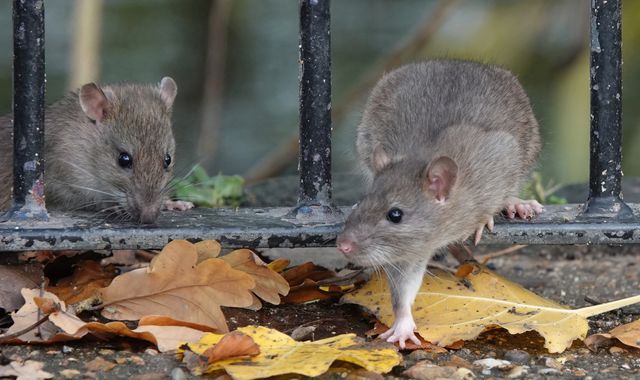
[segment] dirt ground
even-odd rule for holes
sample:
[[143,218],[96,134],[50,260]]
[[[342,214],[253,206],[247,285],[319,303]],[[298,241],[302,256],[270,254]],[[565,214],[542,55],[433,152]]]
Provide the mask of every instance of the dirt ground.
[[[484,334],[477,340],[464,343],[464,348],[439,354],[417,351],[404,353],[404,362],[395,368],[386,378],[401,377],[403,371],[421,359],[440,366],[452,365],[468,367],[478,379],[501,378],[620,379],[640,378],[640,350],[626,350],[614,348],[591,352],[580,343],[574,343],[572,348],[561,354],[549,354],[544,350],[541,338],[534,333],[511,336],[500,329]],[[640,246],[608,247],[556,246],[535,246],[492,260],[489,265],[499,273],[546,297],[574,307],[589,305],[585,297],[598,303],[640,294]],[[174,355],[159,353],[149,345],[127,340],[109,340],[47,346],[1,346],[0,364],[18,358],[45,362],[44,370],[54,374],[56,378],[75,378],[178,379],[193,378],[180,364]],[[235,309],[226,309],[231,328],[248,324],[259,324],[290,333],[299,325],[312,326],[316,329],[306,339],[319,339],[342,333],[353,332],[361,336],[372,327],[370,319],[356,305],[340,304],[338,300],[329,300],[303,305],[266,306],[258,312]],[[591,333],[606,331],[618,325],[640,318],[640,304],[593,318],[590,323]],[[381,378],[373,374],[342,365],[321,377],[323,378]],[[472,363],[478,360],[490,358],[508,360],[501,368],[489,369]],[[295,252],[304,255],[299,261],[316,260],[308,255],[311,251]],[[491,252],[497,247],[480,247],[475,253]]]

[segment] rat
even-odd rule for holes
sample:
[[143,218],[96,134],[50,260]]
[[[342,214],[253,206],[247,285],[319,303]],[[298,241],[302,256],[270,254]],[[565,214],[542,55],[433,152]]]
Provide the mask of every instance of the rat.
[[373,89],[367,101],[357,133],[357,152],[369,184],[363,199],[355,205],[337,239],[337,247],[352,263],[384,269],[389,283],[394,319],[392,327],[380,336],[390,342],[398,342],[403,349],[407,340],[420,344],[414,332],[416,327],[411,308],[422,282],[428,261],[438,250],[462,241],[475,233],[475,244],[479,242],[484,227],[493,230],[493,216],[503,208],[508,218],[530,218],[544,209],[537,201],[516,198],[520,189],[536,163],[541,147],[538,125],[528,97],[516,77],[506,69],[471,61],[451,60],[431,60],[401,67],[383,76]]
[[[170,201],[167,196],[168,186],[175,164],[175,143],[171,123],[172,108],[177,92],[177,85],[171,77],[164,77],[159,84],[123,84],[99,86],[94,83],[85,84],[77,91],[68,94],[45,109],[45,193],[47,205],[54,209],[73,210],[81,209],[97,211],[108,217],[116,217],[141,223],[152,223],[156,221],[162,208],[185,210],[194,206],[190,202]],[[0,158],[3,163],[0,167],[0,211],[10,208],[11,199],[13,147],[11,115],[0,117]]]

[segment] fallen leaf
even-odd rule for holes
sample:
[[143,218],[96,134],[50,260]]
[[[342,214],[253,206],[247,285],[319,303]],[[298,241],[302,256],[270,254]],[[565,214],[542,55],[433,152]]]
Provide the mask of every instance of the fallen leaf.
[[21,294],[21,288],[37,288],[44,277],[41,264],[24,264],[22,265],[0,265],[0,277],[2,280],[0,283],[0,307],[8,312],[16,310],[20,308],[25,302]]
[[136,250],[113,250],[112,255],[101,260],[101,265],[111,265],[109,264],[124,266],[129,266],[141,264],[141,260],[138,258]]
[[[475,338],[486,329],[499,325],[514,334],[535,330],[545,339],[545,347],[551,352],[562,352],[576,339],[585,339],[588,330],[587,317],[634,303],[640,302],[640,296],[575,310],[543,298],[490,271],[485,267],[479,266],[463,279],[441,270],[434,269],[431,274],[426,275],[413,307],[413,315],[418,326],[417,331],[423,338],[440,346],[445,346],[459,340],[469,340]],[[383,276],[376,275],[363,287],[344,296],[343,301],[359,304],[371,310],[383,323],[390,325],[393,321],[389,289]]]
[[291,287],[302,283],[308,279],[316,282],[325,279],[330,278],[335,276],[335,272],[326,269],[316,265],[311,262],[307,262],[284,271],[282,275]]
[[282,302],[286,304],[299,304],[333,298],[341,297],[344,293],[343,291],[326,291],[321,289],[317,282],[310,279],[305,279],[304,282],[296,286],[292,286],[288,294],[282,298]]
[[58,305],[59,310],[48,315],[49,320],[15,338],[11,342],[21,343],[44,342],[59,342],[77,339],[75,337],[67,335],[52,323],[52,319],[57,319],[70,318],[66,312],[66,305],[53,294],[36,289],[22,289],[22,295],[25,301],[24,305],[17,311],[11,314],[14,324],[1,336],[8,336],[19,332],[33,325],[45,316],[37,305],[35,299],[39,297],[41,303],[46,299],[50,299],[53,303]]
[[253,302],[252,290],[255,286],[255,282],[251,276],[246,273],[234,269],[226,262],[220,259],[208,259],[196,265],[197,251],[194,245],[184,240],[176,240],[166,245],[162,251],[153,259],[148,268],[135,270],[116,277],[108,287],[101,290],[100,294],[104,308],[101,313],[106,318],[120,320],[137,320],[147,315],[165,315],[174,319],[207,326],[223,332],[229,331],[220,306],[241,307],[250,306]]
[[7,377],[17,377],[17,380],[30,380],[49,379],[54,377],[54,375],[43,370],[44,366],[44,363],[31,360],[27,360],[23,362],[13,361],[9,364],[0,366],[0,377],[4,378]]
[[233,268],[249,274],[255,280],[255,287],[251,290],[257,296],[263,300],[275,305],[280,304],[280,295],[286,296],[289,291],[289,284],[281,275],[272,270],[250,250],[246,249],[238,249],[220,258],[228,263]]
[[289,265],[290,264],[290,260],[283,258],[278,258],[267,265],[270,269],[278,273],[280,273],[284,271]]
[[[385,342],[367,343],[353,334],[345,334],[313,342],[297,342],[288,336],[275,330],[259,326],[248,326],[237,330],[251,337],[260,348],[260,354],[249,358],[223,360],[211,364],[207,369],[209,373],[223,369],[234,379],[254,379],[292,373],[308,376],[318,376],[327,371],[331,364],[337,360],[349,362],[378,373],[387,373],[396,365],[400,363],[401,357],[395,349]],[[224,335],[216,334],[208,334],[197,344],[187,344],[190,350],[201,355],[205,350],[221,341]]]
[[455,274],[456,277],[463,278],[467,276],[472,273],[475,268],[474,264],[468,263],[464,263],[459,266]]
[[207,358],[208,364],[227,359],[251,356],[257,356],[260,352],[260,348],[254,341],[252,338],[238,331],[234,331],[224,335],[224,337],[214,346],[205,350],[202,355]]
[[36,305],[44,315],[47,315],[61,310],[60,304],[56,303],[55,301],[50,298],[34,297],[34,302]]
[[618,341],[624,344],[624,345],[640,349],[640,319],[630,323],[619,326],[613,329],[608,333],[604,333],[594,334],[586,338],[584,342],[588,348],[595,351],[600,347],[605,347],[613,344]]
[[217,258],[221,251],[221,246],[218,241],[212,240],[204,240],[194,244],[198,255],[198,263],[210,258]]
[[[205,332],[184,326],[164,325],[162,320],[158,318],[142,319],[139,323],[137,328],[131,329],[122,322],[110,322],[106,323],[92,322],[86,323],[76,317],[74,318],[68,318],[63,321],[55,320],[56,326],[59,326],[67,335],[79,338],[89,333],[96,333],[101,336],[109,334],[147,341],[155,345],[160,352],[164,352],[176,350],[179,346],[185,342],[196,342],[204,336]],[[163,321],[170,324],[170,319]]]
[[59,281],[56,286],[47,287],[47,290],[55,294],[67,304],[73,304],[95,296],[101,288],[108,286],[117,274],[117,271],[114,265],[101,266],[97,261],[86,260],[79,263],[76,267],[72,275]]
[[99,357],[98,357],[90,361],[85,364],[85,368],[89,371],[94,372],[106,372],[111,370],[116,367],[117,364]]

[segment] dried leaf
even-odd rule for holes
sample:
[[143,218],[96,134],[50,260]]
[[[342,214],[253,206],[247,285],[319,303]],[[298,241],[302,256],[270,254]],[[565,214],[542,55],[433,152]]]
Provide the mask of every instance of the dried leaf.
[[49,343],[67,341],[77,339],[77,337],[71,336],[63,331],[54,324],[53,320],[80,319],[66,312],[66,305],[53,294],[46,292],[42,292],[38,289],[23,289],[21,293],[25,301],[24,305],[17,311],[11,314],[14,323],[6,332],[3,336],[11,335],[21,331],[33,325],[46,315],[41,312],[34,299],[39,298],[42,304],[44,299],[49,299],[55,304],[59,305],[59,310],[50,314],[47,321],[35,328],[28,331],[11,341],[17,343],[40,343],[44,342]]
[[101,262],[102,265],[111,265],[109,264],[124,266],[131,266],[140,264],[142,261],[138,258],[136,250],[112,250],[112,256],[102,259]]
[[196,266],[197,254],[195,246],[187,241],[177,240],[168,244],[154,259],[148,268],[135,270],[116,277],[108,287],[101,290],[100,294],[104,305],[102,315],[107,318],[121,320],[136,320],[148,315],[162,315],[200,325],[209,326],[219,331],[228,332],[226,321],[220,306],[243,307],[251,305],[253,301],[251,289],[255,287],[255,282],[250,275],[234,269],[222,259],[207,259]]
[[101,288],[108,286],[117,274],[116,266],[110,265],[102,266],[97,261],[86,260],[79,263],[71,276],[60,280],[56,286],[47,287],[47,290],[55,294],[67,304],[74,304],[84,300],[95,296]]
[[[413,308],[413,313],[420,335],[430,342],[445,346],[461,339],[466,340],[474,339],[483,331],[494,326],[503,327],[513,334],[535,330],[545,339],[545,347],[551,352],[562,352],[576,339],[584,339],[588,330],[586,317],[598,312],[604,312],[636,302],[640,302],[640,296],[593,307],[573,310],[539,296],[481,266],[461,280],[448,272],[434,269],[431,274],[425,277]],[[384,279],[380,276],[376,276],[362,288],[344,296],[345,301],[359,304],[373,311],[382,322],[388,325],[393,322],[389,290]]]
[[472,273],[475,268],[474,264],[469,263],[465,263],[461,265],[460,265],[457,270],[455,274],[456,277],[463,278],[467,276]]
[[336,273],[316,265],[311,262],[308,262],[286,270],[282,275],[291,287],[302,283],[306,280],[309,279],[317,282],[324,279],[334,277]]
[[290,260],[283,258],[278,258],[267,265],[270,269],[278,273],[280,273],[284,271],[289,265],[290,264]]
[[595,351],[600,347],[611,345],[618,341],[628,346],[640,349],[640,320],[637,320],[630,323],[619,326],[613,329],[608,333],[604,333],[594,334],[586,338],[584,343],[590,349]]
[[221,251],[221,246],[218,241],[212,240],[204,240],[194,244],[197,251],[198,257],[198,263],[199,263],[207,259],[213,258],[217,258]]
[[21,288],[37,288],[43,278],[42,265],[38,264],[25,264],[21,265],[0,265],[0,278],[3,278],[0,282],[0,307],[8,312],[19,309],[24,304],[24,300],[21,294]]
[[218,343],[204,351],[202,355],[206,357],[209,364],[223,360],[257,355],[261,352],[259,347],[252,338],[238,331],[234,331],[224,335],[222,339]]
[[[297,342],[288,336],[275,330],[259,326],[248,326],[237,330],[251,337],[260,348],[260,354],[249,358],[221,360],[208,366],[207,372],[212,372],[223,369],[233,378],[250,379],[262,378],[284,374],[293,373],[309,376],[318,376],[325,372],[333,362],[337,360],[349,362],[360,366],[377,373],[387,373],[396,365],[400,363],[401,357],[393,347],[385,343],[373,344],[364,342],[353,334],[345,334],[313,342]],[[196,353],[201,354],[212,345],[219,343],[224,335],[214,334],[207,334],[198,344],[188,344],[189,349]]]
[[321,289],[317,282],[310,279],[305,279],[303,283],[291,287],[288,295],[282,298],[282,302],[286,304],[299,304],[321,300],[340,297],[345,293],[341,290],[335,291],[326,291]]
[[34,298],[34,302],[36,305],[44,315],[47,315],[57,311],[61,310],[60,304],[57,303],[53,300],[49,298],[35,297]]
[[0,377],[4,378],[9,377],[15,377],[19,380],[30,380],[49,379],[54,377],[54,375],[43,370],[45,363],[31,360],[27,360],[23,362],[13,361],[9,364],[0,366]]
[[232,268],[242,271],[251,275],[255,282],[255,286],[252,290],[255,295],[268,302],[275,305],[280,304],[280,295],[287,295],[289,291],[289,284],[281,275],[268,268],[266,264],[261,260],[251,251],[247,249],[238,249],[220,258],[232,266]]

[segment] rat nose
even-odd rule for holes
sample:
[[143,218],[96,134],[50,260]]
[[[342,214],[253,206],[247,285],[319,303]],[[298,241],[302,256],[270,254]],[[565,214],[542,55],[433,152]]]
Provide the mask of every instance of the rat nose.
[[337,242],[337,247],[341,252],[347,256],[351,256],[355,253],[357,249],[357,245],[353,239],[345,238],[339,238]]
[[140,210],[139,215],[139,222],[143,224],[149,224],[154,223],[157,219],[159,215],[159,208],[155,208],[147,207],[149,208],[144,208]]

